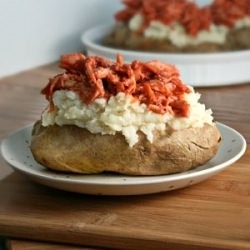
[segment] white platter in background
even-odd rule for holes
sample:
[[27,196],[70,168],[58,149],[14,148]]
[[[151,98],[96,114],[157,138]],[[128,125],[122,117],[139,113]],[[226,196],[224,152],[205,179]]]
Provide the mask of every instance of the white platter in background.
[[89,56],[90,55],[96,55],[115,60],[117,53],[120,53],[128,63],[136,59],[141,61],[158,60],[176,65],[179,70],[180,70],[182,78],[186,84],[199,87],[212,86],[232,85],[250,82],[250,50],[245,50],[234,52],[208,53],[190,53],[186,54],[176,53],[165,53],[147,52],[117,49],[108,47],[101,45],[100,41],[112,30],[113,25],[103,25],[97,26],[86,31],[81,38],[83,44]]
[[220,147],[216,155],[207,163],[195,169],[181,173],[168,175],[154,176],[130,176],[111,174],[103,174],[87,175],[60,173],[49,170],[35,161],[30,150],[30,143],[32,126],[21,129],[15,132],[3,140],[1,146],[2,157],[8,162],[13,169],[20,172],[38,183],[48,186],[68,191],[87,194],[102,195],[134,195],[156,193],[169,191],[186,187],[203,181],[228,167],[238,160],[244,153],[246,149],[246,142],[243,136],[233,129],[225,125],[218,123],[217,125],[222,135],[222,139]]

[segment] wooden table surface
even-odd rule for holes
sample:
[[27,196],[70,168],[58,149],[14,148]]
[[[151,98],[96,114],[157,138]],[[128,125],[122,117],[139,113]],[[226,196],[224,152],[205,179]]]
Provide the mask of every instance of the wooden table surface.
[[[250,249],[250,146],[240,160],[222,172],[201,183],[179,190],[157,194],[126,197],[94,196],[65,192],[43,186],[35,183],[18,173],[14,173],[8,165],[0,157],[0,235],[7,237],[9,249],[15,250],[30,249],[91,249],[109,248],[120,249],[233,249]],[[55,63],[0,80],[0,139],[5,137],[14,130],[31,124],[40,117],[41,112],[47,103],[39,93],[42,86],[46,83],[48,78],[60,71]],[[250,144],[250,84],[241,84],[232,86],[201,88],[196,88],[202,95],[201,101],[214,110],[215,119],[237,130],[245,137],[248,144]],[[77,244],[78,246],[69,246],[60,244]]]

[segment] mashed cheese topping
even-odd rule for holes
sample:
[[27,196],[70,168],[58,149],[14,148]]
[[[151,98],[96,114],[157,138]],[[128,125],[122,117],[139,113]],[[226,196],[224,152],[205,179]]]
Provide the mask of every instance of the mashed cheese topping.
[[90,104],[86,104],[80,99],[78,94],[72,91],[62,90],[55,91],[53,95],[53,102],[55,107],[53,111],[49,111],[49,107],[42,115],[42,122],[43,126],[47,126],[56,124],[60,125],[75,125],[79,127],[85,128],[92,133],[96,133],[114,135],[119,132],[123,134],[130,147],[133,147],[138,141],[138,130],[145,134],[148,140],[152,143],[154,139],[153,134],[155,130],[164,132],[169,127],[176,130],[192,127],[202,127],[204,123],[213,124],[212,112],[210,109],[206,110],[205,105],[200,103],[199,102],[200,95],[191,89],[191,93],[185,94],[186,101],[190,104],[190,113],[188,117],[179,117],[170,113],[160,114],[153,112],[144,104],[134,100],[131,96],[121,92],[114,96],[112,96],[108,99],[104,98],[97,98]]
[[[230,29],[227,25],[218,25],[211,23],[208,30],[201,30],[194,36],[188,34],[183,25],[178,22],[174,22],[167,25],[159,21],[152,20],[143,32],[143,36],[150,38],[162,40],[169,40],[173,44],[179,47],[183,47],[189,45],[196,45],[207,42],[212,43],[223,44]],[[128,25],[131,31],[137,31],[141,30],[144,20],[143,16],[140,14],[135,14],[130,20]],[[245,17],[237,20],[232,28],[234,29],[238,29],[246,27],[250,27],[250,17]]]

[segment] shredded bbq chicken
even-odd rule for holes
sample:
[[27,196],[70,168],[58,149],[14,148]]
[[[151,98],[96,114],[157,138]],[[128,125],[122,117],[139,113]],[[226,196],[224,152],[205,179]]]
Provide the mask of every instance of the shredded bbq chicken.
[[134,61],[130,64],[124,63],[121,55],[117,55],[117,60],[115,62],[96,56],[85,56],[80,53],[73,53],[75,54],[61,55],[60,67],[64,69],[64,73],[56,75],[55,77],[51,78],[41,93],[45,95],[50,104],[50,111],[54,110],[53,98],[53,93],[58,90],[67,90],[76,92],[84,103],[91,104],[96,98],[104,98],[108,99],[112,96],[114,96],[121,92],[131,96],[136,100],[147,105],[148,109],[156,113],[163,114],[168,112],[177,116],[183,116],[185,117],[189,115],[189,105],[184,97],[185,93],[190,93],[190,88],[184,84],[180,78],[178,70],[172,65],[156,61],[142,62],[138,61]]
[[166,25],[176,22],[178,22],[182,24],[188,34],[196,36],[199,31],[204,30],[208,30],[211,24],[212,23],[221,24],[232,27],[237,20],[250,15],[250,0],[214,0],[212,4],[200,8],[194,1],[182,0],[124,0],[125,9],[120,11],[115,14],[115,20],[123,22],[127,22],[136,14],[142,14],[144,18],[142,28],[139,32],[142,32],[149,24],[153,20],[159,21]]

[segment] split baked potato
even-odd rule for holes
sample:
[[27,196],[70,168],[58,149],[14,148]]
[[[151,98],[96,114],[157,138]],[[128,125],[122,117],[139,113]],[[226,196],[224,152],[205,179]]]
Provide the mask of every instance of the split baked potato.
[[107,171],[129,175],[158,175],[176,173],[186,171],[205,163],[213,157],[218,149],[220,142],[220,133],[215,125],[204,124],[203,128],[189,128],[176,131],[169,131],[164,134],[155,131],[153,144],[149,142],[143,133],[139,133],[139,142],[131,148],[126,141],[122,134],[108,135],[94,134],[85,129],[72,125],[66,125],[62,126],[54,125],[43,127],[40,120],[34,126],[32,133],[31,150],[36,161],[53,170],[86,174],[102,173]]

